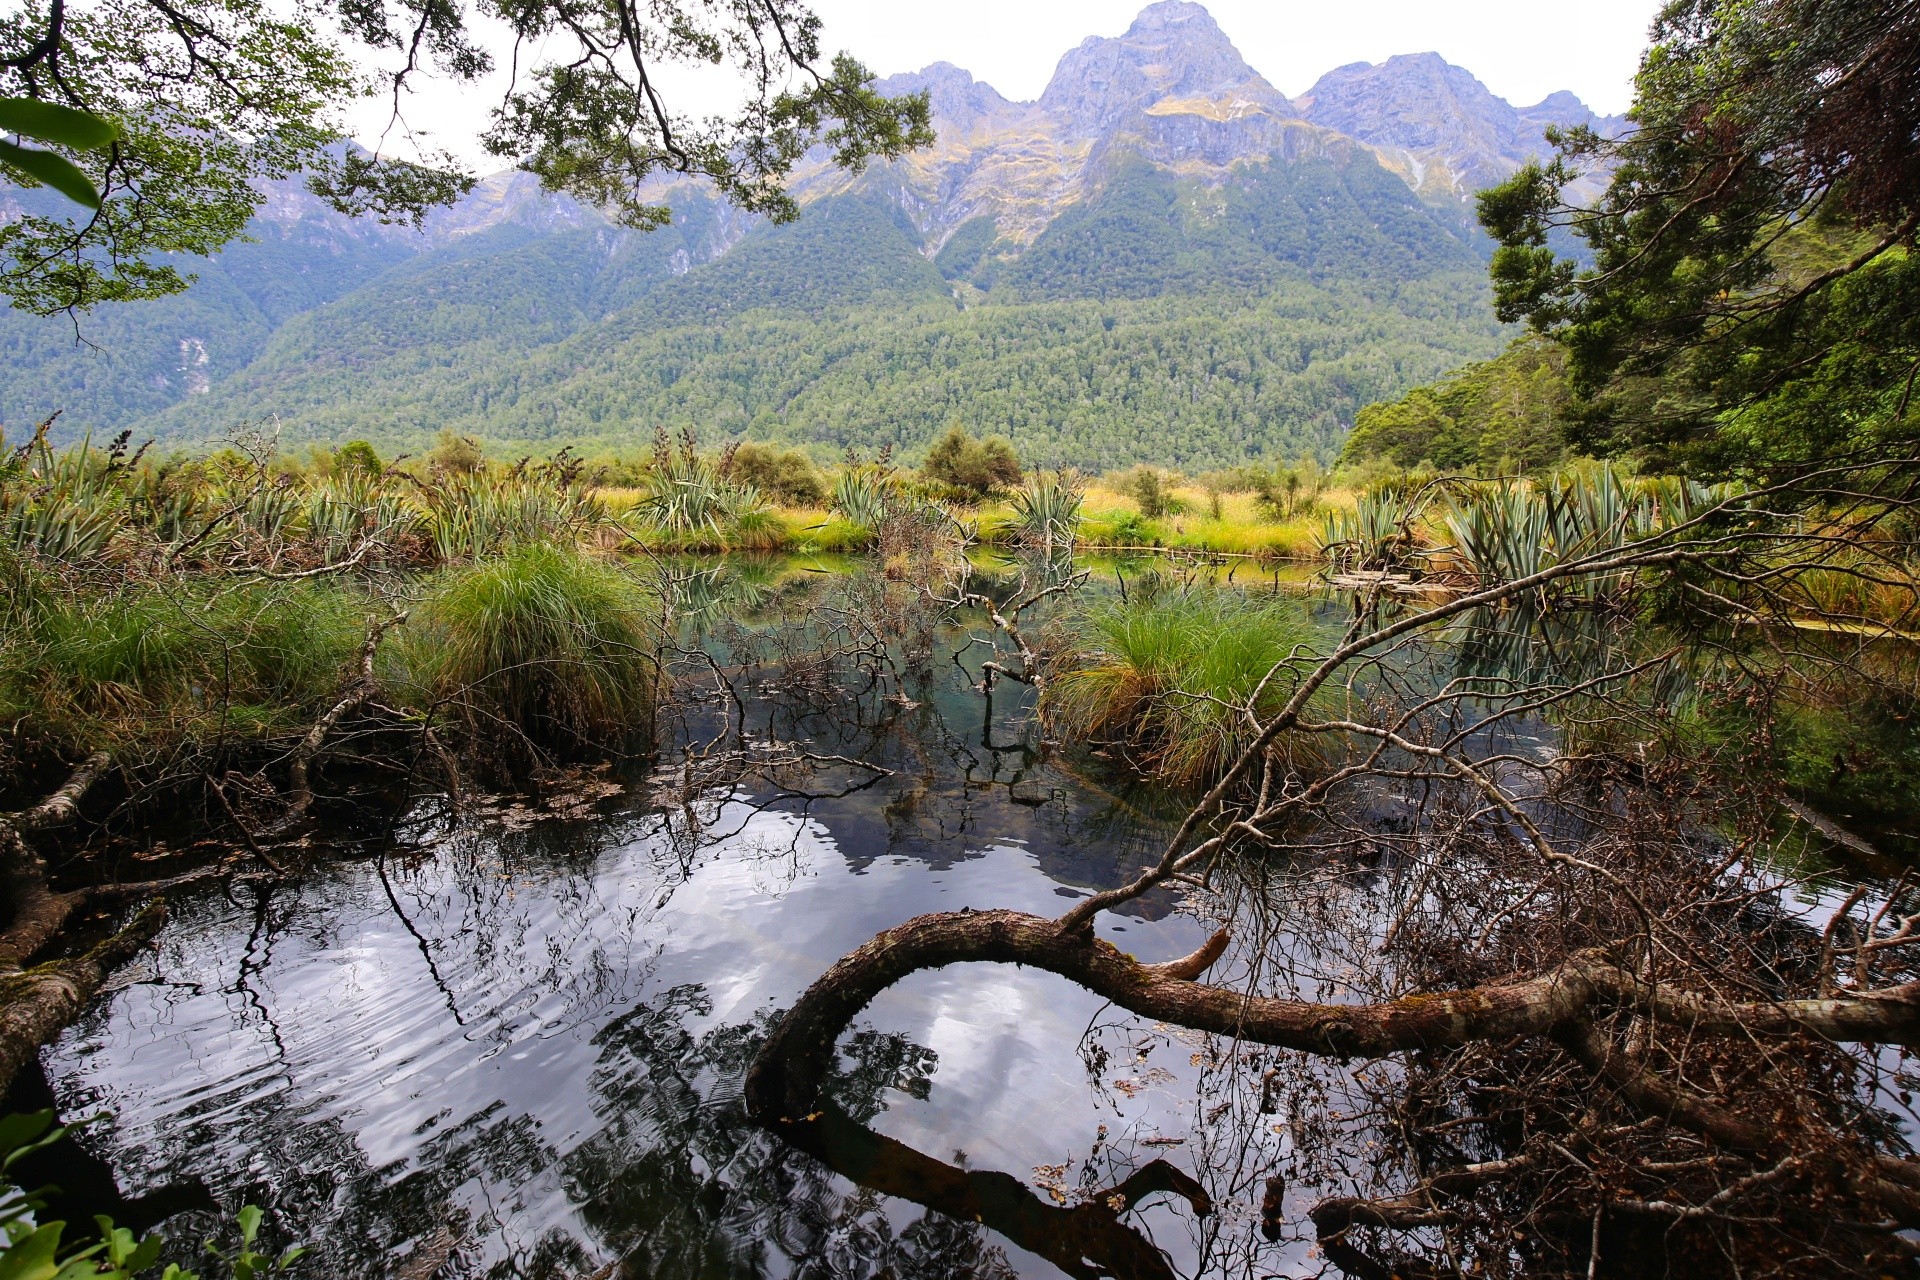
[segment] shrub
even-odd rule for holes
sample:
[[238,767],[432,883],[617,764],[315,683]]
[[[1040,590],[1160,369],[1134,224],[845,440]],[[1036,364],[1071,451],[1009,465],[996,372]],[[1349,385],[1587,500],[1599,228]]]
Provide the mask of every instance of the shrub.
[[1118,481],[1117,491],[1134,500],[1144,518],[1151,520],[1161,518],[1182,509],[1182,505],[1172,492],[1170,477],[1153,467],[1143,465],[1134,468]]
[[960,491],[975,501],[1020,484],[1023,474],[1011,442],[999,437],[976,439],[958,425],[952,427],[931,447],[921,472],[930,481]]
[[775,445],[746,441],[733,448],[723,471],[724,477],[736,483],[749,486],[777,502],[791,506],[816,506],[826,501],[828,491],[824,477],[808,455],[798,449],[783,449]]
[[341,446],[332,459],[336,471],[342,473],[358,472],[376,478],[384,472],[385,464],[371,444],[363,440],[352,440]]
[[485,451],[477,440],[460,434],[450,427],[443,427],[437,435],[435,444],[425,456],[431,473],[437,477],[471,475],[478,473],[486,467]]

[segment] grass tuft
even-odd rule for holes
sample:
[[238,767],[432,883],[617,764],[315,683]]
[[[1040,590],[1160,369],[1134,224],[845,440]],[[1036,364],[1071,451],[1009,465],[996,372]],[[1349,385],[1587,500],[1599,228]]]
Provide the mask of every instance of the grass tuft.
[[1314,633],[1303,611],[1291,601],[1253,598],[1231,590],[1206,587],[1096,604],[1072,628],[1064,668],[1048,685],[1042,708],[1067,735],[1116,746],[1139,772],[1184,785],[1207,784],[1228,765],[1248,739],[1248,727],[1240,709],[1252,698],[1260,715],[1276,710],[1292,693],[1296,678],[1292,669],[1309,650]]
[[409,629],[405,651],[412,678],[461,717],[479,737],[497,737],[509,729],[538,744],[582,745],[594,738],[638,729],[650,719],[658,677],[652,650],[657,609],[628,574],[585,553],[548,544],[528,544],[445,577],[424,601]]

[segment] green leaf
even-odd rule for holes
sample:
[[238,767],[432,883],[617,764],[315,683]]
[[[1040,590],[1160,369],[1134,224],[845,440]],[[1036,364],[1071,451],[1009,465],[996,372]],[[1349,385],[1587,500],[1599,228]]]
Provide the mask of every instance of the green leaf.
[[147,1268],[153,1264],[164,1245],[164,1237],[157,1235],[151,1235],[144,1239],[126,1260],[126,1269],[132,1273],[137,1273]]
[[100,198],[89,179],[71,162],[51,151],[25,148],[0,140],[0,163],[16,169],[53,188],[77,203],[94,210],[100,209]]
[[12,1245],[0,1254],[0,1280],[50,1280],[57,1275],[59,1267],[55,1259],[64,1222],[50,1222],[40,1227],[29,1237]]
[[4,1160],[0,1164],[0,1169],[11,1167],[15,1160],[57,1139],[63,1131],[55,1128],[51,1133],[46,1132],[53,1121],[53,1112],[49,1109],[31,1113],[9,1115],[0,1119],[0,1153],[4,1153]]
[[263,1219],[263,1212],[257,1205],[247,1204],[238,1211],[237,1219],[241,1232],[243,1246],[251,1246],[257,1237],[258,1231]]
[[0,129],[75,149],[90,150],[106,146],[119,136],[119,128],[111,122],[89,112],[28,98],[0,98]]

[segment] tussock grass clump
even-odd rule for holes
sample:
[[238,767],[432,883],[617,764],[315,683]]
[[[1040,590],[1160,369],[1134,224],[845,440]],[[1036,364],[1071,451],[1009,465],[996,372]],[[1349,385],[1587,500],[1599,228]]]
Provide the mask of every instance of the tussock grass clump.
[[413,616],[405,648],[410,674],[428,697],[451,708],[477,737],[498,739],[505,732],[539,744],[579,745],[638,727],[650,718],[657,682],[653,625],[658,610],[628,573],[582,552],[549,544],[526,544],[442,578]]
[[1219,775],[1248,740],[1251,732],[1241,708],[1251,700],[1258,715],[1277,710],[1294,691],[1297,667],[1310,651],[1313,631],[1303,611],[1291,601],[1255,598],[1218,588],[1196,588],[1095,605],[1069,627],[1061,668],[1046,687],[1042,710],[1067,734],[1113,747],[1139,772],[1183,785],[1204,785]]
[[110,591],[72,592],[51,578],[14,575],[8,620],[0,636],[0,703],[9,719],[28,724],[44,746],[66,750],[125,749],[155,750],[224,733],[243,740],[299,725],[337,689],[364,635],[366,606],[353,591],[332,583],[257,583],[240,590],[217,590],[203,583],[159,585],[137,580]]

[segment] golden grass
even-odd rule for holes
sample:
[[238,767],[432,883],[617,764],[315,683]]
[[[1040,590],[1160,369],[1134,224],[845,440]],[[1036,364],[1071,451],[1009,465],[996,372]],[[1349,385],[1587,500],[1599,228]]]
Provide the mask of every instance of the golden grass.
[[[1279,521],[1266,514],[1252,493],[1223,493],[1218,496],[1220,517],[1213,517],[1213,496],[1195,485],[1172,488],[1179,510],[1160,518],[1146,521],[1134,499],[1096,481],[1085,491],[1080,542],[1086,548],[1165,548],[1201,553],[1276,559],[1303,559],[1315,556],[1313,532],[1319,520],[1317,509]],[[703,539],[697,546],[656,533],[637,520],[627,525],[644,546],[660,552],[713,552],[732,550],[851,552],[865,549],[871,541],[868,531],[823,508],[776,506],[768,509],[768,526],[759,532],[751,547],[721,544],[720,539]],[[1012,541],[1017,523],[1011,505],[1004,500],[984,503],[959,515],[980,542],[997,545]],[[644,489],[605,486],[595,492],[610,514],[622,520],[648,500]],[[1330,489],[1323,494],[1319,507],[1352,501],[1350,491]]]

